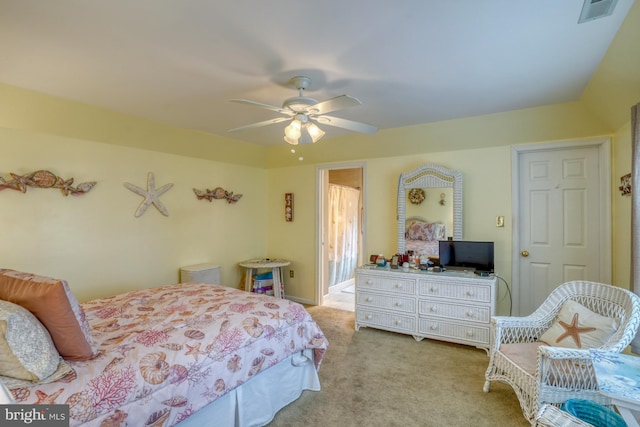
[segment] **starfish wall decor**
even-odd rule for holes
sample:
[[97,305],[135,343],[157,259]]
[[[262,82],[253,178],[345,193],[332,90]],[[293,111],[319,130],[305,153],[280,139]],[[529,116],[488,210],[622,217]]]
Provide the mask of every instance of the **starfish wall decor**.
[[129,183],[124,183],[125,187],[135,193],[144,197],[143,201],[135,212],[135,217],[139,217],[144,214],[148,207],[153,204],[164,216],[169,216],[168,210],[159,199],[159,197],[173,187],[174,183],[167,184],[157,189],[155,187],[155,180],[153,172],[149,172],[147,182],[147,191],[139,187]]

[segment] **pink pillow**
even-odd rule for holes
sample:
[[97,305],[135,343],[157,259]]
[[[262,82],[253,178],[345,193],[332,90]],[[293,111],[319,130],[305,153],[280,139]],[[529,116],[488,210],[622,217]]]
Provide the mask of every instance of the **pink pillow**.
[[49,332],[58,351],[63,358],[73,360],[85,360],[94,357],[97,353],[84,312],[65,281],[7,269],[0,269],[0,299],[20,305],[33,313]]
[[416,221],[409,225],[406,233],[406,237],[411,240],[432,241],[445,239],[445,229],[444,224],[438,223],[428,223]]

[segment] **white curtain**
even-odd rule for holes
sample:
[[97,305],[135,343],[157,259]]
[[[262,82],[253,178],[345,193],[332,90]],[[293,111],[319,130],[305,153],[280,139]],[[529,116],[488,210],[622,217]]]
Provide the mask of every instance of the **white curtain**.
[[[631,276],[632,288],[635,293],[640,295],[640,103],[632,107],[631,112],[632,159],[631,184],[632,209],[631,220],[631,257],[630,261],[631,267]],[[631,345],[633,353],[640,354],[640,334],[637,333]]]
[[359,203],[360,191],[353,188],[333,184],[329,184],[328,200],[329,210],[328,240],[329,278],[329,286],[333,286],[354,277],[358,254],[358,235]]

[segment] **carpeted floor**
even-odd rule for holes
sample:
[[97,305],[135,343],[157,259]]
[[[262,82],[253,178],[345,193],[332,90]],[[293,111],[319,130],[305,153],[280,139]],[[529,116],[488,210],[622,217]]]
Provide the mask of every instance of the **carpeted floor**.
[[305,391],[301,398],[281,410],[269,425],[274,426],[424,426],[523,427],[531,425],[523,418],[517,398],[511,388],[503,384],[493,383],[489,394],[482,391],[488,359],[485,351],[471,347],[430,340],[416,341],[410,336],[365,328],[355,333],[353,312],[313,305],[308,310],[324,332],[329,342],[329,347],[319,372],[322,390],[318,392]]

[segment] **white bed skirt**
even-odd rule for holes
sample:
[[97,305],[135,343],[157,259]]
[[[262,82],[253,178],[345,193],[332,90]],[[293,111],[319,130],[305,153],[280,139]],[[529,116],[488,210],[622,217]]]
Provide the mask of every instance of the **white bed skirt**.
[[317,372],[314,366],[312,350],[306,350],[302,353],[297,353],[268,369],[195,413],[185,420],[176,425],[180,427],[200,427],[213,424],[217,427],[244,427],[263,426],[269,423],[279,410],[299,398],[303,390],[320,391],[320,384]]

